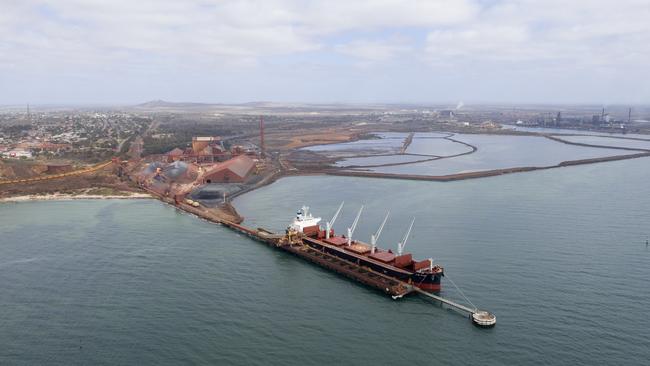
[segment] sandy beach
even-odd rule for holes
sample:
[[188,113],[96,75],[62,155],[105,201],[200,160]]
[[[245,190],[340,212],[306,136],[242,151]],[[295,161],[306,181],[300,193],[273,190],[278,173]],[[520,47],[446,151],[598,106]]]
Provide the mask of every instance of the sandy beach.
[[1,198],[0,199],[0,203],[18,202],[37,201],[53,201],[72,200],[105,199],[149,199],[153,197],[148,194],[144,193],[124,192],[124,194],[106,195],[81,193],[77,194],[60,194],[60,193],[40,195],[25,195]]

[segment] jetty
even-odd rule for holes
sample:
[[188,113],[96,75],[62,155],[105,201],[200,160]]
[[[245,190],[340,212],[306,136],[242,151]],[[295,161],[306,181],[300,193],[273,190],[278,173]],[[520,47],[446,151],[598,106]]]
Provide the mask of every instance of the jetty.
[[222,225],[254,240],[296,256],[362,284],[378,290],[390,296],[396,300],[410,294],[418,294],[440,302],[452,308],[468,314],[473,324],[480,327],[493,327],[496,323],[496,317],[489,312],[466,306],[432,293],[423,290],[411,284],[383,274],[357,264],[316,249],[311,244],[319,240],[301,235],[294,236],[276,233],[270,230],[263,228],[254,229],[241,224],[243,220],[229,204],[222,212],[217,212],[213,209],[192,206],[181,200],[176,200],[149,189],[141,187],[146,191],[164,202],[207,221]]

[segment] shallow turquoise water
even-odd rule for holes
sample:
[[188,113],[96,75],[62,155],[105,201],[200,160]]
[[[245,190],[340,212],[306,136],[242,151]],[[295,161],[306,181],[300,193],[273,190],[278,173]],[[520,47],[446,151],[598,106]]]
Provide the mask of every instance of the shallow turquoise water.
[[[602,148],[583,147],[559,143],[543,137],[467,134],[455,134],[452,138],[475,146],[479,149],[471,154],[425,162],[405,165],[368,168],[373,172],[401,174],[431,175],[435,176],[518,167],[543,167],[556,165],[564,161],[633,154],[631,151]],[[424,139],[420,142],[435,144],[437,139]],[[461,147],[465,145],[457,144]]]
[[[352,221],[356,209],[362,202],[367,205],[356,235],[364,240],[377,228],[385,209],[390,209],[392,218],[381,237],[380,246],[395,246],[413,214],[416,218],[414,233],[406,248],[419,258],[433,256],[474,303],[497,314],[499,324],[492,330],[475,329],[463,315],[416,297],[395,301],[379,293],[155,201],[102,201],[38,202],[0,205],[0,365],[53,364],[134,365],[218,364],[253,365],[391,364],[492,365],[514,364],[581,365],[607,364],[645,365],[650,357],[650,321],[646,314],[650,298],[650,251],[644,244],[650,232],[650,159],[632,160],[448,183],[332,177],[291,177],[237,199],[235,203],[250,225],[283,229],[299,205],[309,204],[316,215],[331,216],[342,199],[346,201],[344,212],[334,228],[339,231]],[[459,295],[446,280],[443,295],[458,299]]]

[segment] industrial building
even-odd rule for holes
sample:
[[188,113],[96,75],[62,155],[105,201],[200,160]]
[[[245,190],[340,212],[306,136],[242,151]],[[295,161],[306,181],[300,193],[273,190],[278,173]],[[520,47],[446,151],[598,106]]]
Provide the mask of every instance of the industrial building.
[[184,151],[182,149],[178,148],[174,148],[174,149],[166,153],[165,155],[167,162],[171,163],[172,162],[182,160],[185,155]]
[[246,155],[240,155],[225,162],[217,164],[207,170],[202,176],[203,183],[243,183],[251,174],[255,166],[255,161]]
[[173,149],[165,154],[165,160],[169,163],[176,161],[188,161],[200,163],[213,163],[216,161],[222,161],[228,158],[220,137],[212,136],[214,137],[192,137],[192,147],[185,150],[178,148]]
[[203,137],[199,136],[197,137],[193,137],[191,155],[196,162],[208,162],[212,163],[216,161],[221,161],[227,158],[225,155],[225,150],[223,146],[221,137],[215,136],[211,136]]
[[203,150],[209,146],[221,146],[221,137],[215,136],[211,136],[205,137],[200,136],[192,138],[192,150],[197,153]]

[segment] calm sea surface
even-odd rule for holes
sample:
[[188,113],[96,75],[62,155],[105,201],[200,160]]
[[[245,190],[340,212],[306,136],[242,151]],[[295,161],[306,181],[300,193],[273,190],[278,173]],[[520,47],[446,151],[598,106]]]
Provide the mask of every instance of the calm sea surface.
[[[487,330],[475,328],[463,315],[416,296],[395,301],[379,293],[155,201],[102,201],[38,202],[0,205],[0,365],[166,365],[189,364],[222,365],[383,365],[388,364],[469,365],[647,365],[650,358],[650,249],[644,244],[650,233],[650,159],[632,160],[447,183],[332,177],[291,177],[237,199],[235,204],[250,225],[282,230],[302,203],[311,206],[314,214],[329,218],[343,199],[347,204],[334,229],[341,231],[349,224],[361,203],[367,205],[355,236],[366,241],[388,209],[392,216],[379,241],[382,247],[395,247],[411,216],[416,216],[415,232],[405,248],[419,258],[432,257],[475,304],[498,315],[497,327]],[[449,280],[444,280],[443,296],[461,299]]]
[[[443,175],[517,167],[540,167],[556,165],[564,161],[577,160],[610,156],[634,154],[633,151],[575,146],[561,143],[537,136],[514,136],[467,134],[455,134],[452,138],[478,147],[477,151],[471,154],[456,157],[412,164],[371,168],[373,172],[400,174]],[[439,139],[413,139],[421,151],[428,151],[433,155],[439,147]],[[462,144],[455,143],[455,145],[465,148]],[[449,154],[443,151],[442,156]]]

